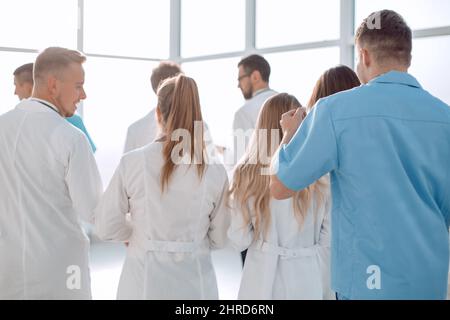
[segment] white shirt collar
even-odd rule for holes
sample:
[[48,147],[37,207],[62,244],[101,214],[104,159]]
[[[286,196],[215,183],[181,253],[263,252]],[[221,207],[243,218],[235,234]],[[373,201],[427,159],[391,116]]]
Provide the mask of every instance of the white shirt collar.
[[265,91],[270,90],[270,88],[268,87],[264,88],[263,88],[254,92],[252,97],[254,97],[261,93]]

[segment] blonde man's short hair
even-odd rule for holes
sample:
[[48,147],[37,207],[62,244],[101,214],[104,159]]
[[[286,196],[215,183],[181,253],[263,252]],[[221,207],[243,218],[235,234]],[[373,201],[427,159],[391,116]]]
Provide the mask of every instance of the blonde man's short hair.
[[86,61],[86,56],[82,53],[78,51],[59,47],[49,47],[44,50],[38,55],[34,64],[33,74],[34,82],[38,82],[39,80],[43,80],[50,74],[59,77],[61,72],[72,64],[74,63],[81,64]]

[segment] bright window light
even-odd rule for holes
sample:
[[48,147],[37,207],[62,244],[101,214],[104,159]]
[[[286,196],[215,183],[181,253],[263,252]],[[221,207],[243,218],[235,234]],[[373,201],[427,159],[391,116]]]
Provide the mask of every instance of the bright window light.
[[233,58],[231,59],[209,60],[205,61],[188,63],[183,64],[182,68],[186,75],[191,77],[196,81],[199,91],[202,113],[204,120],[208,123],[214,143],[223,146],[228,142],[229,136],[232,132],[232,124],[234,112],[245,103],[240,91],[237,87],[238,67],[239,58]]
[[334,40],[339,38],[340,26],[339,22],[340,14],[340,0],[321,0],[309,1],[287,0],[257,0],[256,5],[256,41],[257,47],[262,48],[268,47],[329,40]]
[[106,187],[122,155],[127,129],[130,124],[147,114],[152,108],[156,107],[156,98],[151,87],[150,80],[151,72],[156,63],[119,59],[100,58],[88,57],[85,67],[86,75],[85,87],[87,98],[84,103],[84,114],[86,126],[97,147],[96,157],[105,188]]
[[17,0],[11,1],[2,0],[0,3],[0,31],[0,47],[10,47],[21,48],[42,49],[51,46],[59,46],[72,48],[76,48],[77,42],[77,28],[78,0]]
[[367,16],[376,11],[387,9],[393,10],[400,13],[413,30],[446,26],[450,26],[450,1],[446,0],[394,0],[379,0],[375,1],[371,0],[356,0],[356,14],[355,27],[357,28]]
[[[424,89],[450,105],[450,94],[449,90],[450,74],[450,60],[447,58],[450,51],[450,36],[445,36],[443,37],[436,37],[419,39],[413,40],[412,64],[409,72],[420,82]],[[430,47],[433,51],[433,58],[430,60]]]
[[222,1],[214,0],[181,0],[181,51],[182,55],[188,57],[227,52],[240,51],[244,50],[245,42],[245,1],[239,0],[226,0]]
[[271,65],[271,71],[270,86],[275,90],[279,92],[286,92],[295,96],[305,107],[312,93],[314,87],[321,74],[326,70],[339,64],[339,48],[335,47],[329,47],[331,48],[316,49],[288,52],[265,55],[265,57]]
[[108,0],[88,0],[84,2],[85,11],[84,29],[84,39],[85,41],[84,50],[89,53],[154,58],[167,58],[169,54],[170,18],[170,1],[152,0],[118,0],[114,1]]

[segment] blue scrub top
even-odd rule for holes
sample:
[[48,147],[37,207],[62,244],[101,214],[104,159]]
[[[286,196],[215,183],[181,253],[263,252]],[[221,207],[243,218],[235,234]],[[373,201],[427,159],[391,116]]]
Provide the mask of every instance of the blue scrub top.
[[367,84],[320,100],[304,121],[289,144],[282,147],[275,159],[275,165],[278,169],[277,176],[284,185],[293,190],[303,189],[324,175],[330,172],[333,203],[332,212],[332,289],[350,299],[446,299],[449,258],[450,174],[450,107],[424,90],[414,77],[406,73],[392,71],[374,79]]
[[95,153],[96,149],[96,147],[90,136],[85,127],[83,121],[81,117],[75,114],[71,117],[65,119],[74,126],[81,130],[86,136],[91,146],[93,153]]

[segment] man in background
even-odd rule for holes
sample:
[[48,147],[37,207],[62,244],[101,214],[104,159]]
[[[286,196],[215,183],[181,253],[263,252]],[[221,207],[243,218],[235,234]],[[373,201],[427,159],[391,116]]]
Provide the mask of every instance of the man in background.
[[245,101],[244,105],[235,112],[232,128],[233,128],[233,141],[230,149],[226,149],[224,155],[225,163],[230,171],[243,155],[249,143],[251,135],[255,127],[259,112],[264,102],[269,98],[277,93],[269,87],[269,81],[271,70],[269,63],[265,58],[259,55],[251,55],[242,59],[238,64],[238,87],[241,91]]
[[[157,122],[156,123],[155,112],[156,108],[153,108],[147,115],[130,125],[127,132],[126,140],[124,149],[124,153],[141,147],[153,141],[158,131]],[[164,80],[182,73],[182,71],[179,65],[170,61],[162,61],[157,67],[152,70],[151,78],[150,78],[153,91],[156,94],[159,84]]]
[[[159,131],[155,113],[157,108],[153,108],[147,115],[130,125],[127,131],[126,142],[125,141],[124,153],[125,153],[144,146],[154,141]],[[153,92],[156,94],[159,86],[164,80],[175,76],[183,72],[180,66],[174,62],[170,61],[161,61],[157,67],[152,70],[151,78],[150,79]],[[218,161],[216,157],[216,150],[211,137],[208,125],[204,120],[203,132],[208,160],[211,163]]]
[[[238,87],[241,91],[245,101],[244,105],[235,112],[232,129],[233,129],[232,135],[233,139],[230,146],[223,151],[224,162],[228,172],[228,176],[231,177],[233,169],[245,152],[256,124],[259,112],[264,102],[269,98],[277,93],[269,87],[269,81],[271,70],[270,66],[266,59],[259,55],[251,55],[242,59],[238,64]],[[246,251],[241,252],[242,262],[245,262]]]
[[27,99],[31,96],[33,87],[33,63],[27,63],[17,68],[13,73],[14,77],[14,83],[15,89],[14,94],[18,96],[19,100]]

